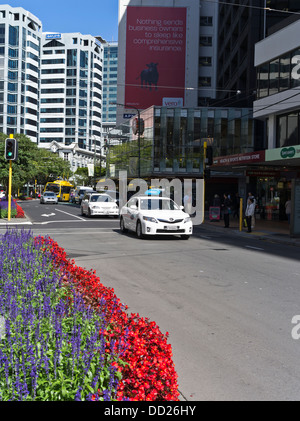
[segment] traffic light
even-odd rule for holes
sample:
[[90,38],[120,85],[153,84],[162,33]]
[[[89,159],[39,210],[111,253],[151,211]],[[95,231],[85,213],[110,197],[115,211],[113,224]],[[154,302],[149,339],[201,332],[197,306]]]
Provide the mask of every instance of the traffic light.
[[18,143],[16,139],[12,138],[7,138],[5,141],[5,159],[8,160],[14,161],[17,160],[18,156]]
[[105,137],[104,142],[104,151],[108,150],[107,149],[107,140]]
[[213,165],[213,147],[211,146],[207,146],[206,153],[206,164],[210,166]]
[[204,179],[209,179],[211,175],[211,170],[207,168],[204,169],[204,175],[203,173]]
[[132,122],[132,126],[133,134],[138,134],[142,135],[144,131],[144,120],[141,118],[135,117]]

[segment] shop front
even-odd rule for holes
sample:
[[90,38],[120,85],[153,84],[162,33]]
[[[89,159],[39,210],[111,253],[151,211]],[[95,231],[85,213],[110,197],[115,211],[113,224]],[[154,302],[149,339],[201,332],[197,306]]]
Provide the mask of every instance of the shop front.
[[285,210],[285,204],[291,197],[292,179],[296,177],[296,172],[289,172],[277,170],[257,169],[246,170],[246,176],[251,178],[255,183],[256,187],[253,193],[255,196],[257,201],[256,212],[256,219],[264,219],[268,221],[284,221],[288,219]]

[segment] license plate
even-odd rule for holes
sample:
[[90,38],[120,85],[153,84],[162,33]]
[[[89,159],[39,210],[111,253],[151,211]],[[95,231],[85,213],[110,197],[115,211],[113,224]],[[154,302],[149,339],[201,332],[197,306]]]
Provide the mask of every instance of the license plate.
[[166,229],[169,230],[176,230],[179,228],[176,226],[166,226]]

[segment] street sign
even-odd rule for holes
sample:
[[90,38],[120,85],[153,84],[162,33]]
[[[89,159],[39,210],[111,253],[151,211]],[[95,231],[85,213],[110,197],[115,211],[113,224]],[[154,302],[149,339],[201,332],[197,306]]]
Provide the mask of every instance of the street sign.
[[137,114],[126,113],[124,114],[123,115],[124,120],[125,119],[129,119],[135,116]]

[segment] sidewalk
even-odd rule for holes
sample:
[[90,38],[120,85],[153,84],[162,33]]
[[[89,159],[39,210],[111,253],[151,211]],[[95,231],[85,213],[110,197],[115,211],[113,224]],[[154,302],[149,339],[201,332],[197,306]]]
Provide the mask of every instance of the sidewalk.
[[287,221],[270,221],[261,219],[257,219],[254,227],[251,233],[247,233],[247,228],[242,228],[242,231],[240,231],[239,226],[239,219],[231,217],[230,221],[230,225],[228,229],[224,227],[224,221],[220,220],[219,222],[215,221],[210,221],[207,214],[205,216],[205,220],[203,224],[199,226],[209,230],[213,229],[213,230],[222,232],[226,232],[231,235],[241,235],[247,237],[254,237],[263,240],[269,240],[269,241],[298,246],[300,247],[300,237],[291,237],[289,231],[289,226]]

